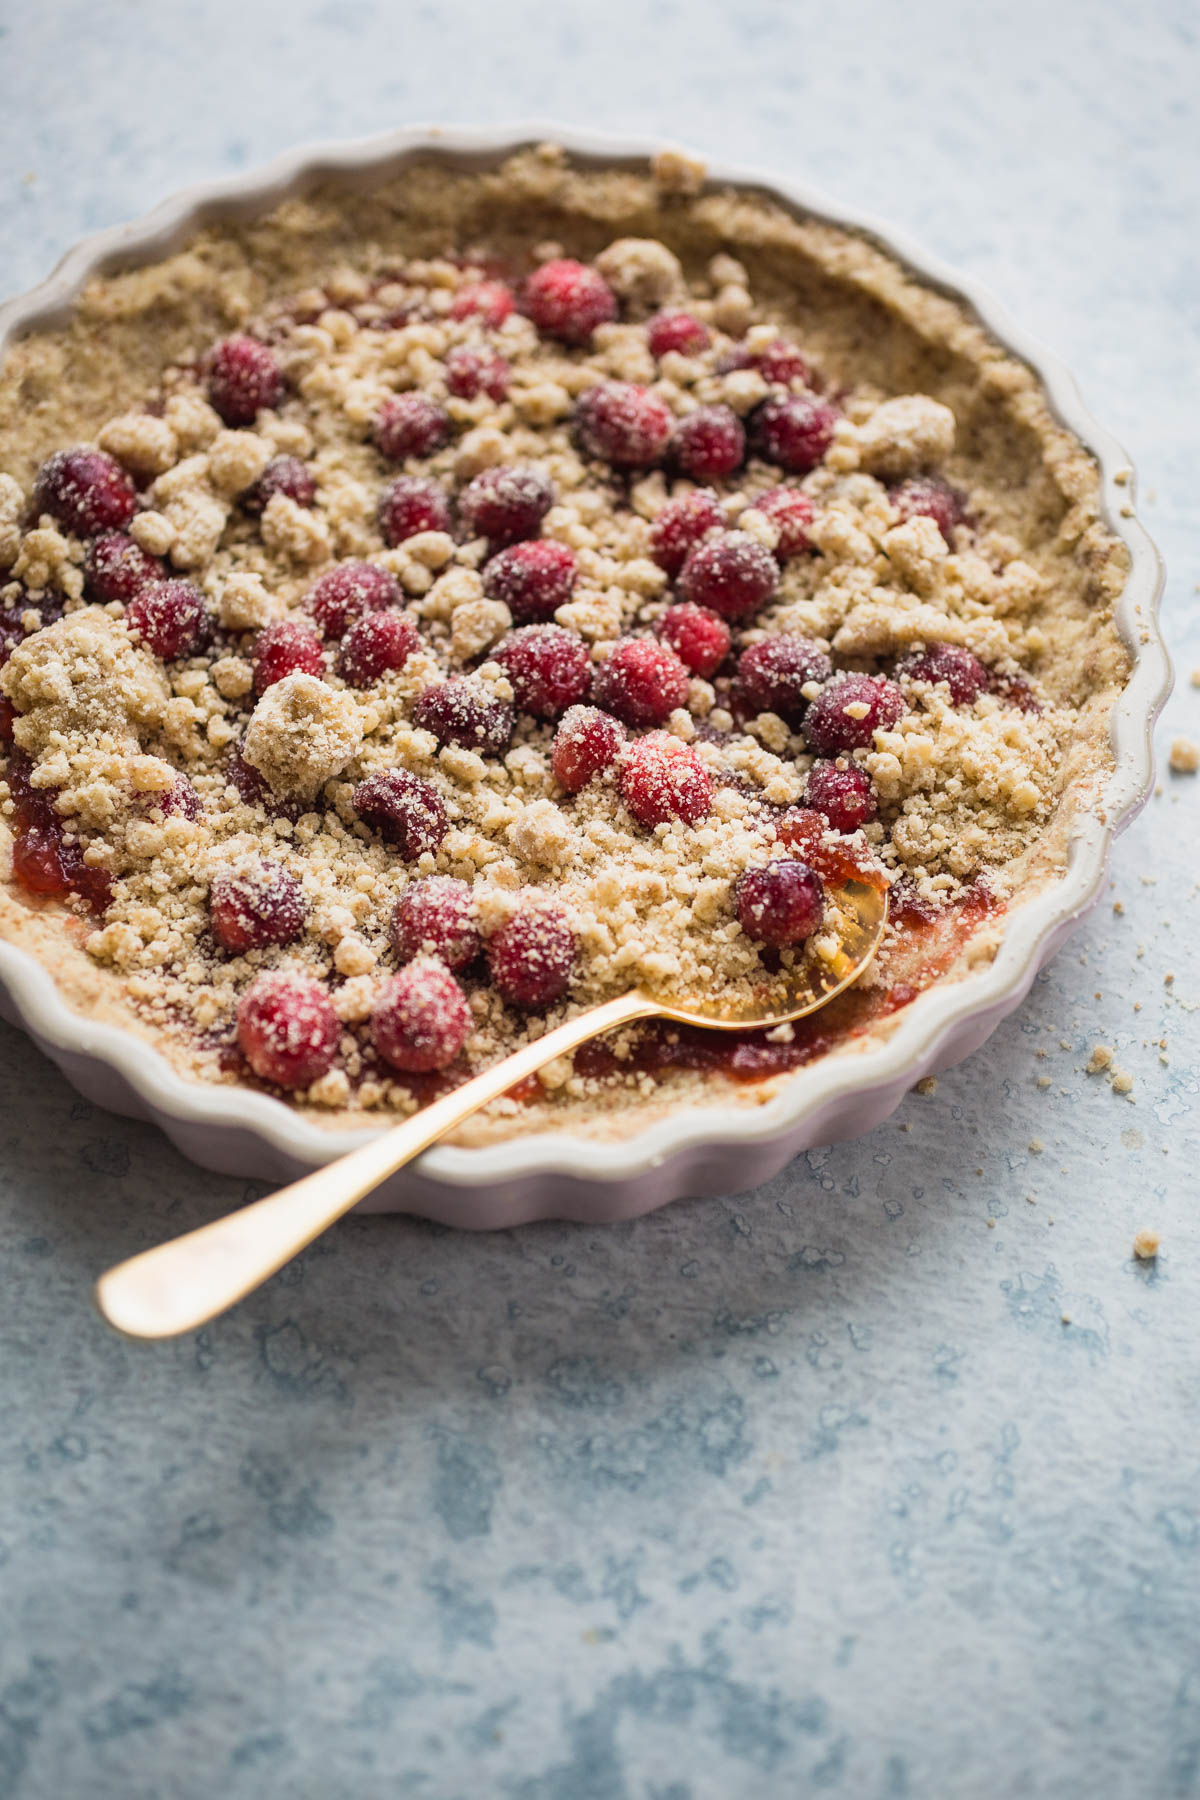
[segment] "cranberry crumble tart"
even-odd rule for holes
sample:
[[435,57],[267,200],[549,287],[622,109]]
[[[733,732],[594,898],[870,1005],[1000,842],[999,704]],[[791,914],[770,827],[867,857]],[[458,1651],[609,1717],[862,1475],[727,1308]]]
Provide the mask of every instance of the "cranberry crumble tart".
[[918,992],[994,954],[1006,911],[1062,871],[1072,808],[1089,802],[1109,765],[1106,719],[1128,669],[1112,620],[1126,553],[1102,523],[1092,461],[1053,417],[1038,383],[966,314],[863,239],[751,193],[707,187],[697,164],[666,156],[644,172],[583,170],[547,146],[480,174],[418,164],[371,194],[318,191],[254,222],[213,226],[164,262],[94,281],[68,324],[18,342],[0,371],[0,833],[7,863],[0,934],[37,954],[80,1010],[132,1027],[198,1080],[262,1086],[336,1126],[403,1115],[567,1015],[639,983],[662,993],[769,992],[796,958],[835,956],[837,889],[851,879],[890,889],[890,925],[877,961],[856,986],[811,1020],[756,1036],[634,1027],[549,1067],[463,1129],[466,1143],[548,1128],[619,1134],[675,1106],[769,1097],[801,1064],[877,1040]]

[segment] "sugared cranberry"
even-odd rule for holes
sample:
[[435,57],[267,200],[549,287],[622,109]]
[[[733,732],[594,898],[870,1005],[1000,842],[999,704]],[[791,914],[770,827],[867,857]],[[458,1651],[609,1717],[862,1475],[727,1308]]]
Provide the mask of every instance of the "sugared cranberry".
[[371,1017],[372,1038],[380,1055],[395,1068],[408,1073],[429,1073],[446,1067],[457,1058],[473,1027],[473,1018],[465,995],[446,967],[432,957],[421,957],[380,985]]
[[516,707],[541,719],[556,720],[571,706],[582,700],[591,683],[592,664],[586,645],[577,635],[552,624],[537,624],[521,628],[508,637],[495,655],[513,687]]
[[927,644],[923,651],[906,658],[898,665],[896,673],[913,681],[935,685],[945,683],[954,706],[971,705],[990,685],[989,671],[980,659],[964,647],[942,642]]
[[258,635],[252,653],[255,693],[261,696],[272,686],[291,674],[302,673],[320,677],[324,672],[324,658],[320,637],[306,622],[298,618],[284,618],[265,627]]
[[619,468],[646,468],[660,461],[670,440],[673,418],[665,402],[650,390],[627,381],[604,381],[585,391],[576,402],[575,425],[584,453]]
[[567,992],[576,959],[576,939],[564,914],[554,904],[542,904],[514,914],[487,943],[487,959],[493,983],[507,1004],[527,1010],[541,1010],[558,1000]]
[[370,775],[353,790],[352,805],[359,818],[397,848],[405,860],[415,860],[425,853],[437,851],[449,828],[445,805],[431,784],[407,770],[395,769]]
[[289,1089],[307,1088],[328,1072],[336,1057],[341,1027],[324,988],[319,981],[294,971],[266,971],[255,979],[240,998],[237,1011],[237,1039],[243,1054],[258,1079]]
[[470,400],[483,394],[499,404],[507,396],[509,384],[509,364],[503,357],[490,352],[477,350],[466,346],[459,346],[450,351],[445,360],[445,378],[448,390],[455,397]]
[[656,629],[661,639],[668,644],[691,673],[706,679],[714,674],[729,653],[731,639],[729,627],[717,614],[689,602],[669,606],[657,622]]
[[374,428],[375,441],[382,455],[392,461],[402,461],[410,457],[428,457],[443,447],[451,435],[452,427],[449,416],[443,407],[421,392],[407,392],[388,398],[380,409]]
[[191,583],[181,580],[161,580],[143,586],[126,608],[124,620],[132,635],[164,661],[193,655],[209,641],[211,622],[202,594]]
[[248,336],[235,335],[214,345],[206,361],[206,381],[209,400],[228,427],[245,427],[254,424],[259,410],[276,407],[282,398],[284,385],[282,372],[274,353],[268,346]]
[[500,755],[508,748],[515,724],[513,709],[504,702],[495,698],[470,678],[457,677],[424,690],[413,707],[413,720],[420,728],[431,731],[441,745],[456,745],[485,754]]
[[810,530],[814,516],[813,505],[807,495],[796,489],[780,486],[770,490],[753,502],[754,507],[769,519],[779,534],[774,554],[780,560],[787,560],[812,548]]
[[406,962],[423,953],[436,956],[452,971],[464,968],[477,958],[482,948],[471,890],[466,882],[447,876],[432,876],[408,885],[396,902],[389,925],[389,940],[398,958]]
[[811,386],[812,376],[810,366],[794,344],[782,338],[776,338],[754,354],[753,363],[765,381],[774,385],[787,385],[796,380]]
[[712,481],[727,477],[739,469],[745,457],[745,433],[740,420],[728,406],[709,405],[700,407],[680,420],[675,429],[671,445],[673,459],[681,472],[695,481]]
[[651,354],[658,359],[671,352],[691,357],[702,353],[708,346],[711,340],[707,327],[688,312],[679,310],[664,310],[655,315],[647,324],[647,343]]
[[718,375],[722,375],[758,366],[755,355],[743,341],[731,345],[719,355],[714,369]]
[[596,703],[629,726],[660,726],[672,711],[686,704],[688,689],[688,671],[670,646],[650,638],[626,638],[618,639],[609,657],[595,672],[593,690]]
[[991,679],[991,687],[1004,701],[1027,713],[1036,714],[1042,712],[1042,705],[1029,678],[1021,673],[996,674]]
[[778,565],[769,550],[746,532],[731,531],[705,541],[690,553],[680,574],[678,585],[680,595],[688,601],[716,612],[727,619],[740,619],[760,609],[774,592],[779,573]]
[[782,948],[803,942],[819,928],[824,916],[824,891],[819,876],[805,863],[796,859],[782,859],[745,871],[738,879],[735,890],[735,900],[739,923],[748,937],[761,944]]
[[576,581],[577,563],[574,552],[564,545],[552,540],[532,539],[500,551],[486,563],[483,576],[484,589],[488,597],[506,604],[514,620],[519,624],[543,622],[552,618],[558,607],[568,601]]
[[832,407],[804,396],[772,394],[756,408],[750,419],[750,443],[758,455],[792,473],[805,474],[819,463],[832,442],[837,415]]
[[296,939],[304,929],[308,909],[300,885],[288,871],[276,864],[265,860],[248,869],[222,871],[213,878],[208,899],[211,929],[221,947],[232,955]]
[[839,765],[833,762],[817,762],[809,772],[804,795],[805,804],[823,815],[832,829],[840,833],[852,833],[876,817],[877,806],[871,780],[865,769],[856,764]]
[[147,584],[163,580],[163,566],[159,560],[144,550],[130,537],[120,532],[107,532],[94,539],[89,546],[85,563],[85,574],[88,599],[102,605],[115,602],[127,605]]
[[504,283],[492,279],[464,286],[455,294],[450,310],[450,317],[458,321],[473,316],[479,318],[484,325],[492,329],[498,329],[512,313],[514,304],[512,292]]
[[316,484],[314,476],[306,464],[298,458],[290,455],[278,455],[270,461],[257,481],[240,496],[240,504],[245,511],[256,516],[261,514],[276,495],[281,495],[303,508],[312,508],[316,497]]
[[85,447],[57,451],[40,467],[33,492],[33,510],[37,516],[47,512],[70,533],[82,537],[125,528],[136,510],[137,494],[133,482],[116,460],[105,453]]
[[828,657],[810,640],[791,635],[778,635],[750,645],[739,657],[734,695],[737,709],[746,716],[767,712],[775,713],[791,725],[799,725],[809,707],[802,690],[810,682],[823,683],[829,679],[833,669]]
[[939,477],[927,476],[904,481],[891,491],[889,499],[903,521],[919,516],[931,517],[948,546],[954,546],[954,528],[964,518],[964,500],[962,494]]
[[365,687],[375,682],[385,673],[401,669],[420,644],[420,634],[414,619],[407,613],[389,610],[366,613],[350,626],[341,643],[338,658],[338,670],[346,681],[355,687]]
[[573,346],[581,346],[587,342],[598,325],[615,320],[618,313],[617,297],[601,276],[589,266],[570,259],[557,259],[544,264],[527,279],[522,294],[522,309],[541,333]]
[[902,692],[896,684],[884,678],[851,673],[842,675],[829,683],[809,707],[804,720],[804,732],[812,748],[823,756],[835,757],[839,754],[872,745],[875,731],[891,729],[901,717],[905,704]]
[[202,810],[201,798],[187,776],[179,775],[169,789],[154,796],[154,804],[165,817],[179,816],[193,822],[198,819]]
[[368,611],[400,607],[404,597],[395,576],[377,565],[364,562],[348,562],[328,571],[313,584],[305,598],[305,605],[326,640],[340,640],[351,622]]
[[707,816],[711,808],[712,784],[710,775],[693,748],[665,732],[653,732],[630,746],[620,773],[621,796],[634,817],[648,829],[678,819],[694,825]]
[[593,779],[613,764],[626,740],[625,728],[612,715],[590,706],[576,705],[565,714],[556,732],[551,753],[552,769],[556,780],[571,794],[579,792]]
[[488,467],[473,478],[459,500],[460,521],[469,537],[485,537],[493,548],[501,548],[536,536],[554,500],[554,487],[540,469],[529,465]]
[[427,477],[400,475],[382,490],[378,506],[379,525],[385,542],[389,547],[395,547],[410,538],[426,531],[450,532],[451,526],[451,512],[447,496],[435,481]]
[[689,555],[712,531],[723,527],[725,516],[717,495],[709,489],[698,489],[666,502],[655,517],[650,534],[651,555],[656,563],[670,575],[677,575]]

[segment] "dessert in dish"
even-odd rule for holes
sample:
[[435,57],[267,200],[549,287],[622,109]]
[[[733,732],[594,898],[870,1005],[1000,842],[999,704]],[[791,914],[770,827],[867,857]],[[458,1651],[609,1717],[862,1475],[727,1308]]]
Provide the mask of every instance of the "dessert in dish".
[[264,1084],[339,1125],[401,1114],[572,1010],[628,988],[763,990],[798,956],[834,955],[836,888],[849,877],[888,885],[892,926],[870,975],[830,1009],[768,1041],[644,1029],[580,1051],[466,1128],[475,1141],[548,1126],[606,1132],[716,1095],[758,1102],[808,1060],[872,1042],[920,990],[991,954],[1006,910],[1061,870],[1070,818],[1108,768],[1107,716],[1128,667],[1111,620],[1126,554],[1101,521],[1091,459],[1053,419],[1036,381],[962,312],[864,241],[749,193],[706,190],[695,166],[667,157],[643,174],[582,171],[549,147],[482,174],[419,166],[371,194],[314,194],[252,224],[215,226],[168,260],[95,282],[69,325],[17,344],[0,374],[0,554],[5,826],[12,858],[0,929],[45,960],[79,1009],[129,1024],[199,1080]]

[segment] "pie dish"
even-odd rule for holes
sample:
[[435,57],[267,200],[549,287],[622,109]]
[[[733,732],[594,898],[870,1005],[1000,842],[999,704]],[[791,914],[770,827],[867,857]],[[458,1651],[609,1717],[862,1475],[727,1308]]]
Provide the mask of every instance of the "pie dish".
[[[502,1103],[384,1197],[466,1223],[638,1209],[677,1192],[759,1178],[804,1144],[876,1122],[913,1078],[985,1036],[1099,885],[1107,840],[1148,790],[1148,726],[1167,682],[1153,620],[1158,567],[1130,512],[1129,474],[1057,377],[987,313],[810,202],[678,156],[572,145],[549,129],[489,148],[419,134],[261,178],[205,213],[181,203],[120,256],[87,247],[5,323],[27,330],[4,363],[0,511],[11,745],[4,816],[16,856],[0,919],[11,1008],[98,1098],[154,1110],[185,1148],[213,1165],[272,1175],[321,1158],[556,1015],[633,983],[764,984],[781,958],[821,952],[821,901],[794,874],[864,873],[890,883],[895,931],[865,985],[797,1042],[742,1044],[731,1060],[670,1038],[618,1043]],[[46,318],[100,267],[74,314]]]

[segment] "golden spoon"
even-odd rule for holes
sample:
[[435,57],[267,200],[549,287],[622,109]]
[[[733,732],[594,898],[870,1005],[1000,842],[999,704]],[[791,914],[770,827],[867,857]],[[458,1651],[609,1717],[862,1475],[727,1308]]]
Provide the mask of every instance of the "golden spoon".
[[810,953],[786,978],[789,992],[767,1013],[723,1005],[720,996],[675,1003],[637,989],[578,1015],[441,1097],[404,1122],[369,1139],[362,1147],[250,1205],[117,1265],[101,1277],[94,1292],[100,1312],[117,1330],[139,1339],[167,1338],[198,1328],[250,1293],[383,1181],[478,1110],[547,1063],[599,1035],[632,1022],[654,1018],[723,1030],[773,1027],[797,1019],[823,1006],[860,976],[878,946],[887,918],[886,892],[854,880],[827,892],[827,927],[837,935],[839,947],[830,960]]

